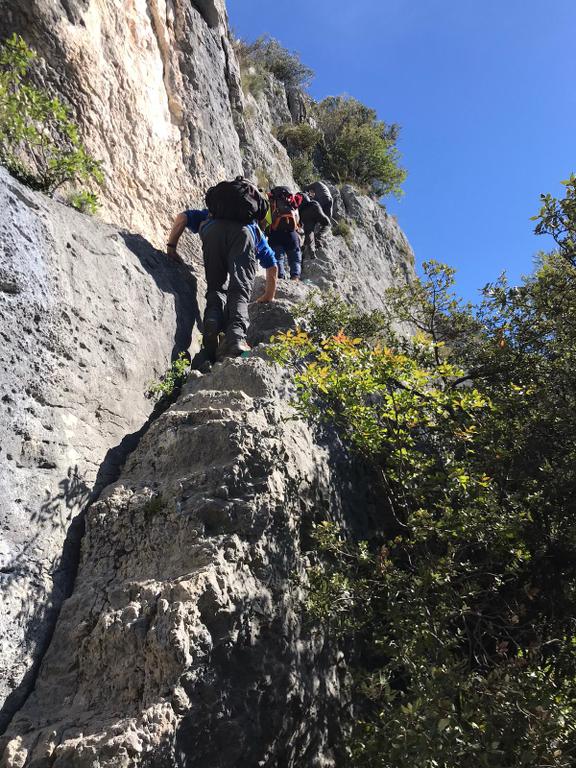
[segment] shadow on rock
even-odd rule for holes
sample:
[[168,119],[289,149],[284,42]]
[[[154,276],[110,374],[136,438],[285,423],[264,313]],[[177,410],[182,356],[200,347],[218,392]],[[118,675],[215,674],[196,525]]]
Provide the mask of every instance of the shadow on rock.
[[198,303],[197,290],[197,279],[189,266],[171,261],[161,252],[156,249],[142,236],[124,231],[120,233],[127,247],[138,259],[141,265],[152,278],[161,292],[173,294],[176,319],[176,327],[173,346],[171,354],[171,361],[177,359],[179,353],[188,349],[191,343],[193,329],[195,324],[201,329],[201,315]]
[[[15,619],[26,624],[26,643],[30,645],[34,661],[18,685],[6,699],[0,710],[0,735],[5,731],[15,713],[21,708],[34,687],[42,660],[51,642],[63,602],[72,594],[80,560],[81,544],[85,529],[85,518],[90,505],[95,502],[106,487],[118,479],[125,463],[151,425],[178,397],[181,388],[176,388],[171,396],[162,398],[155,406],[151,415],[140,429],[126,436],[115,446],[108,450],[99,470],[92,490],[80,474],[77,466],[69,467],[65,477],[58,483],[58,493],[47,495],[38,512],[33,514],[32,519],[44,529],[46,526],[67,528],[61,555],[52,574],[52,588],[41,603],[32,597],[23,601]],[[20,590],[23,577],[29,582],[41,582],[43,575],[43,566],[31,556],[41,534],[37,533],[26,545],[15,558],[2,568],[0,578],[4,599],[13,590]]]
[[[34,661],[18,685],[6,699],[0,710],[0,734],[4,731],[16,711],[21,707],[34,686],[41,660],[49,645],[62,602],[70,594],[79,562],[80,544],[84,530],[84,510],[92,499],[92,492],[76,466],[70,466],[58,485],[58,491],[52,494],[48,492],[38,511],[30,517],[38,529],[36,534],[2,570],[2,590],[5,601],[11,593],[26,592],[27,597],[22,600],[14,622],[26,625],[25,644],[30,647]],[[51,587],[43,600],[38,601],[38,589],[42,592],[46,577],[44,564],[35,557],[34,553],[46,528],[67,530],[61,554],[54,568]],[[25,590],[25,584],[33,586]]]

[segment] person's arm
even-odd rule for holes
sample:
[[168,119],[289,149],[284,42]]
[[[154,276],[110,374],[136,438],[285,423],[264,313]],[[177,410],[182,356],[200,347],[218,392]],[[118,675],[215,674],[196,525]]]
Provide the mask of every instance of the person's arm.
[[257,225],[254,225],[252,230],[255,237],[255,245],[257,257],[260,263],[266,270],[266,284],[264,293],[255,301],[262,303],[273,301],[276,291],[278,270],[277,263],[274,251],[270,246],[265,235],[261,231]]
[[202,225],[209,217],[209,212],[206,208],[201,210],[186,210],[179,214],[174,221],[168,238],[167,247],[167,252],[168,256],[178,262],[182,262],[181,258],[178,254],[176,248],[183,231],[187,228],[194,234],[198,234]]
[[266,284],[264,293],[255,301],[258,303],[266,303],[274,300],[276,291],[277,283],[278,267],[275,265],[266,269]]
[[178,242],[182,234],[188,223],[186,212],[181,212],[175,219],[173,223],[168,237],[167,246],[167,253],[168,257],[175,261],[181,262],[182,260],[177,251]]

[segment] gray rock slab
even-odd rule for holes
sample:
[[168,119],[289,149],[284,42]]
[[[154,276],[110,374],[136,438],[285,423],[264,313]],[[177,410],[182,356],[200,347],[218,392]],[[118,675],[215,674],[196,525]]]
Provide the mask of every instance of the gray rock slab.
[[0,553],[2,661],[0,671],[0,700],[8,699],[7,714],[18,704],[22,684],[46,642],[52,618],[70,584],[74,557],[64,549],[74,518],[91,496],[95,485],[106,485],[130,443],[130,436],[144,426],[153,406],[145,396],[148,381],[159,378],[169,365],[172,353],[187,348],[198,317],[195,278],[188,269],[174,266],[142,238],[125,233],[24,188],[0,168],[0,520]]
[[88,511],[79,572],[73,595],[66,601],[32,696],[13,720],[5,739],[4,767],[33,765],[37,768],[184,766],[191,768],[232,768],[239,765],[334,766],[332,729],[338,726],[347,679],[336,646],[301,613],[306,560],[302,539],[318,514],[342,516],[342,496],[328,450],[320,445],[304,423],[291,419],[284,374],[257,355],[216,365],[210,374],[192,376],[177,402],[149,428],[118,479]]

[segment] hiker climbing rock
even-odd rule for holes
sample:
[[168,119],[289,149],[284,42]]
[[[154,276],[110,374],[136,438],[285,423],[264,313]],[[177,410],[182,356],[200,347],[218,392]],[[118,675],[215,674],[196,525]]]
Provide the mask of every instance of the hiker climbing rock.
[[[275,297],[278,270],[275,255],[256,222],[266,217],[268,203],[253,185],[240,176],[233,181],[219,183],[206,192],[206,210],[186,210],[177,216],[170,231],[167,247],[168,257],[180,261],[176,246],[185,228],[201,235],[205,272],[207,281],[206,306],[203,323],[203,347],[211,362],[218,357],[237,356],[250,349],[246,342],[248,322],[248,306],[257,269],[256,258],[266,270],[266,284],[264,292],[256,301],[271,302]],[[220,344],[220,333],[225,336]]]
[[320,232],[330,226],[330,219],[324,212],[318,201],[309,197],[307,194],[301,193],[302,201],[299,208],[300,218],[303,228],[304,233],[303,256],[315,258],[316,242],[316,235],[321,242]]
[[321,181],[316,181],[306,187],[304,190],[308,195],[319,203],[326,216],[331,220],[333,213],[333,199],[330,191],[326,184]]
[[[308,194],[310,198],[318,202],[327,218],[331,221],[333,213],[333,200],[332,195],[327,185],[320,181],[316,181],[306,187],[304,191]],[[326,225],[318,228],[315,232],[316,247],[322,247],[324,242],[324,238],[328,228]]]
[[298,231],[300,224],[298,207],[301,202],[301,196],[292,194],[287,187],[276,187],[269,192],[271,219],[269,241],[270,246],[274,251],[278,265],[278,273],[280,278],[288,277],[285,262],[287,257],[289,273],[292,280],[300,280],[302,260],[300,237]]

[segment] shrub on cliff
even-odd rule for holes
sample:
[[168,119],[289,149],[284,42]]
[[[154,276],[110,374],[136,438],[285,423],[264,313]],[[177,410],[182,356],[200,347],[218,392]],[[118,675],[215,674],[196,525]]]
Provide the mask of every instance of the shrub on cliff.
[[[366,192],[379,196],[391,194],[399,195],[406,173],[399,165],[399,156],[396,146],[399,126],[378,120],[376,112],[350,96],[327,97],[318,103],[310,100],[315,125],[305,123],[280,125],[276,130],[277,138],[285,147],[292,161],[294,177],[301,187],[320,177],[339,183],[349,182]],[[290,89],[306,89],[314,75],[313,70],[304,64],[297,53],[289,51],[273,38],[264,35],[252,43],[236,40],[236,50],[239,60],[244,91],[256,95],[264,89],[266,73],[270,73]]]
[[251,44],[241,40],[236,41],[236,50],[243,70],[252,65],[256,71],[261,70],[268,71],[288,88],[307,88],[314,76],[314,71],[302,62],[298,54],[287,49],[277,40],[264,34]]
[[389,125],[377,119],[376,112],[352,97],[340,96],[326,98],[312,107],[316,128],[306,123],[281,125],[277,130],[277,137],[285,147],[293,163],[295,175],[300,184],[306,184],[309,177],[321,177],[337,183],[349,182],[366,192],[379,196],[391,194],[399,195],[406,173],[399,165],[399,154],[396,147],[399,129],[397,125]]
[[376,112],[356,99],[347,96],[327,97],[316,105],[315,111],[319,127],[323,135],[323,141],[318,147],[317,164],[322,176],[338,183],[349,182],[380,196],[390,194],[399,195],[406,173],[399,165],[399,154],[395,145],[398,135],[398,126],[394,124],[390,126],[377,119]]
[[568,180],[561,182],[566,188],[566,196],[559,201],[550,194],[541,195],[542,206],[538,215],[532,218],[538,222],[535,230],[536,234],[547,234],[552,236],[556,242],[561,255],[569,261],[572,265],[576,265],[576,175],[572,174]]
[[279,126],[276,130],[276,136],[286,149],[291,160],[294,178],[302,189],[318,178],[319,173],[313,162],[313,157],[322,139],[322,132],[308,123],[289,123]]
[[[461,304],[452,293],[453,271],[434,263],[424,265],[425,278],[388,294],[395,318],[413,323],[419,331],[411,339],[400,339],[385,325],[359,337],[344,317],[338,333],[326,318],[333,309],[309,307],[306,322],[316,332],[289,332],[278,338],[273,356],[285,364],[293,363],[298,395],[295,405],[303,416],[330,425],[374,471],[375,496],[381,500],[379,530],[370,542],[353,542],[329,520],[316,528],[316,540],[325,560],[311,571],[310,611],[342,634],[354,637],[357,720],[349,747],[353,765],[386,768],[459,768],[466,764],[497,768],[571,767],[576,754],[576,526],[573,519],[576,484],[576,327],[572,321],[576,304],[576,268],[560,253],[544,257],[534,274],[512,289],[503,279],[485,289],[482,303],[475,308]],[[574,208],[550,198],[541,222],[553,207],[566,211],[565,230],[576,225]]]
[[[0,162],[17,178],[32,188],[52,194],[66,183],[77,181],[94,181],[101,184],[103,177],[99,162],[93,159],[86,151],[80,140],[76,126],[70,117],[68,108],[57,98],[34,86],[30,80],[30,69],[37,56],[18,35],[12,35],[0,48]],[[87,192],[78,192],[71,202],[86,210],[95,210],[97,203],[96,195]]]

